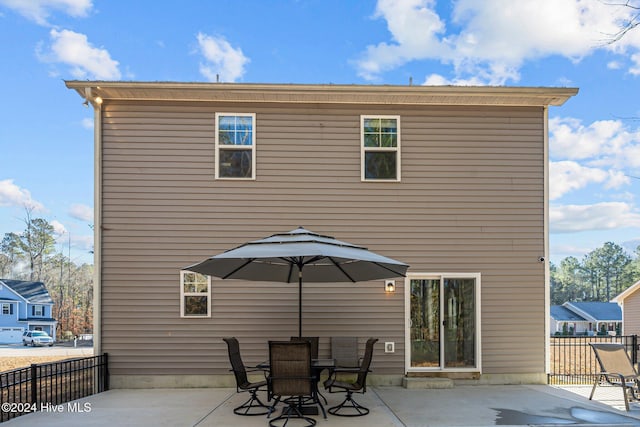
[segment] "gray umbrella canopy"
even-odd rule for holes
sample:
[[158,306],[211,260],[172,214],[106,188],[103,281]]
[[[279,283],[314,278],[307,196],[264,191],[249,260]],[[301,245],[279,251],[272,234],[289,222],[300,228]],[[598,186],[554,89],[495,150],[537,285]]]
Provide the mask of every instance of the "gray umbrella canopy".
[[337,240],[329,236],[319,235],[301,227],[286,233],[276,234],[263,239],[249,242],[185,268],[187,270],[224,279],[239,279],[252,281],[291,282],[299,282],[299,335],[302,335],[301,324],[302,316],[301,309],[302,287],[303,280],[309,282],[350,282],[365,281],[405,276],[409,265],[374,253],[365,248]]

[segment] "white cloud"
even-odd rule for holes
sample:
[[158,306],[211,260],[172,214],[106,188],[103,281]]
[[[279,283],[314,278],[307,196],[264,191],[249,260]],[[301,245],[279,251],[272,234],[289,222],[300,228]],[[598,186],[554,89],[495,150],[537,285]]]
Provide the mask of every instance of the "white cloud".
[[617,43],[609,44],[605,43],[619,30],[622,22],[633,14],[633,9],[621,7],[598,1],[570,0],[559,1],[555,0],[519,1],[507,0],[460,0],[454,3],[451,22],[444,22],[437,13],[435,0],[379,0],[374,17],[386,20],[391,40],[368,46],[356,64],[359,73],[364,79],[374,80],[382,73],[411,61],[430,59],[452,65],[456,80],[467,81],[474,76],[482,83],[496,85],[519,80],[519,70],[523,62],[549,56],[558,55],[577,61],[599,49],[610,50],[620,54],[640,49],[640,35],[630,33]]
[[86,35],[68,30],[59,30],[52,29],[50,32],[51,41],[50,50],[46,52],[37,52],[40,59],[46,62],[57,63],[63,63],[70,67],[70,72],[75,78],[80,79],[117,80],[121,78],[121,73],[118,67],[120,63],[112,59],[109,53],[106,49],[94,47],[88,40]]
[[68,232],[65,226],[57,220],[52,220],[49,225],[52,225],[54,229],[54,234],[58,236],[58,240],[59,239],[64,235],[68,233]]
[[58,10],[73,17],[86,17],[93,7],[92,0],[0,0],[0,4],[14,10],[28,19],[33,21],[40,25],[50,25],[47,21],[53,10]]
[[92,118],[83,118],[81,122],[82,127],[89,130],[93,130],[94,128],[94,119]]
[[92,222],[94,218],[94,212],[92,207],[86,205],[80,204],[75,204],[70,207],[69,215],[74,218],[81,220],[81,221]]
[[80,250],[87,252],[94,250],[94,239],[92,235],[82,235],[78,236],[73,234],[71,237],[72,242],[72,246]]
[[633,65],[629,70],[630,74],[634,75],[635,76],[640,75],[640,53],[636,53],[630,56],[630,58],[633,63]]
[[12,179],[0,180],[0,206],[10,206],[23,207],[37,211],[41,211],[45,208],[41,203],[33,199],[29,191],[14,184]]
[[565,194],[573,190],[581,189],[591,183],[602,183],[607,177],[607,173],[600,169],[585,167],[573,161],[561,161],[559,162],[550,162],[549,169],[550,181],[549,200],[555,200],[561,197]]
[[607,68],[612,70],[616,70],[621,69],[623,65],[621,62],[617,61],[611,61],[607,63]]
[[368,46],[362,58],[357,63],[360,75],[369,80],[373,80],[381,73],[415,59],[424,59],[432,57],[446,56],[447,46],[439,41],[438,36],[444,33],[444,24],[434,10],[435,0],[379,0],[376,9],[374,18],[384,18],[393,39],[392,43],[383,42],[376,45]]
[[425,78],[423,85],[443,86],[446,85],[469,86],[474,86],[483,85],[488,84],[480,78],[476,76],[465,79],[460,78],[448,79],[442,75],[436,74],[431,74]]
[[550,153],[553,158],[561,158],[586,162],[591,166],[605,167],[619,169],[640,167],[640,131],[629,129],[621,120],[608,120],[596,121],[585,127],[580,120],[572,118],[551,118],[549,122],[550,144]]
[[550,231],[553,233],[568,233],[584,231],[603,230],[609,230],[618,228],[635,227],[640,227],[640,213],[633,211],[631,204],[620,202],[604,202],[591,205],[562,205],[550,207]]
[[210,81],[215,81],[219,80],[225,82],[233,82],[241,78],[245,72],[245,67],[250,60],[245,56],[240,48],[235,48],[223,37],[217,37],[199,33],[197,37],[199,47],[199,51],[207,62],[200,64],[200,71],[202,75]]

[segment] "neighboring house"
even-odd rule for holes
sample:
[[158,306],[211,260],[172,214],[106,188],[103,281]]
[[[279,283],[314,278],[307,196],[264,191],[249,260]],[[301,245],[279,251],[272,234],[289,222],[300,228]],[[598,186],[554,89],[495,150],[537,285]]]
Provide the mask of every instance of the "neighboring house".
[[566,334],[570,335],[579,334],[584,334],[585,331],[588,331],[589,322],[585,319],[571,310],[562,305],[552,305],[550,309],[550,316],[551,322],[550,329],[552,335],[561,334]]
[[640,335],[640,282],[639,280],[611,300],[616,303],[621,307],[623,323],[622,335]]
[[616,334],[617,331],[621,331],[623,322],[622,312],[618,304],[611,302],[566,302],[561,306],[551,306],[551,333],[564,333],[566,324],[566,332],[581,335],[579,334],[595,335],[604,332],[608,334]]
[[320,337],[320,357],[330,356],[330,336],[358,336],[361,354],[368,336],[380,338],[373,357],[371,381],[399,385],[405,376],[440,376],[478,380],[485,383],[546,382],[546,340],[549,335],[548,250],[548,107],[561,105],[577,92],[577,88],[458,87],[67,81],[95,109],[95,301],[94,342],[97,352],[109,352],[112,387],[157,387],[230,385],[229,362],[223,336],[237,336],[247,365],[268,359],[268,341],[297,335],[297,285],[238,281],[198,276],[180,269],[245,242],[301,227],[357,244],[410,265],[409,274],[387,287],[384,281],[344,284],[305,283],[303,289],[303,334]]
[[20,281],[16,280],[0,279],[0,343],[21,343],[23,332],[27,330],[41,330],[48,333],[55,339],[57,321],[52,318],[52,312],[53,302],[43,282]]

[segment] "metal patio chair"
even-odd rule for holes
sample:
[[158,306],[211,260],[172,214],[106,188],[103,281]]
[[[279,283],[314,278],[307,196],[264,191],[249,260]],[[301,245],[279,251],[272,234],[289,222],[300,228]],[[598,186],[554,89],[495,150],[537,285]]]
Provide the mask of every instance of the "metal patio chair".
[[335,362],[335,366],[345,372],[351,371],[352,372],[359,372],[360,362],[358,350],[358,337],[331,337],[330,341],[331,343],[331,357]]
[[294,336],[290,337],[291,342],[292,341],[308,341],[310,344],[311,348],[311,359],[318,359],[319,349],[319,337],[293,337]]
[[629,401],[637,401],[639,397],[640,378],[625,349],[624,345],[616,343],[590,343],[600,367],[600,371],[597,375],[589,399],[592,400],[596,387],[604,383],[622,388],[626,411],[629,411]]
[[284,396],[284,401],[288,406],[283,409],[281,415],[269,421],[269,426],[277,427],[277,422],[284,420],[283,426],[287,424],[291,418],[307,421],[306,427],[310,427],[316,425],[316,420],[306,415],[305,410],[309,407],[305,405],[311,400],[314,405],[318,405],[322,411],[324,418],[326,418],[325,410],[318,398],[317,389],[317,381],[313,375],[311,365],[311,344],[307,341],[269,341],[270,374],[267,378],[269,399],[275,399],[274,408]]
[[[241,357],[238,340],[234,337],[222,338],[227,343],[229,358],[236,381],[237,393],[246,392],[250,393],[250,398],[244,403],[233,410],[236,415],[251,416],[265,415],[270,412],[271,407],[263,403],[257,395],[257,391],[266,391],[267,381],[251,382],[248,380],[247,371]],[[259,408],[257,411],[253,408]],[[257,369],[254,371],[262,371]]]
[[355,382],[340,381],[335,376],[345,369],[349,372],[353,372],[353,368],[336,368],[332,376],[324,382],[324,387],[332,394],[336,388],[347,393],[346,397],[340,404],[328,409],[328,412],[333,415],[351,417],[367,415],[370,410],[356,402],[352,397],[353,393],[360,393],[364,394],[366,391],[366,381],[372,359],[374,344],[379,340],[376,338],[369,338],[366,344],[365,352],[360,366],[357,372],[357,378]]

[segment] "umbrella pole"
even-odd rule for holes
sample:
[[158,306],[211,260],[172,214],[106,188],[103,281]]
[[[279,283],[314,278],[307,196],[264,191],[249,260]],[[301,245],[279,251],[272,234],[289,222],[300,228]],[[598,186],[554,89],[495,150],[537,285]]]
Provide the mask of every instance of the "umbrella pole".
[[302,266],[299,266],[299,338],[303,337],[302,336]]

